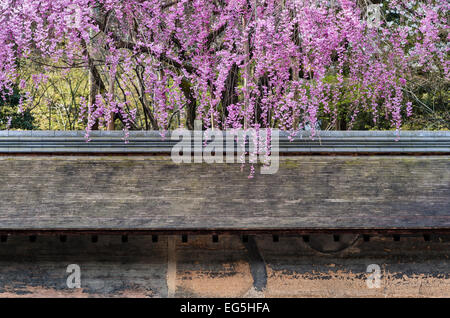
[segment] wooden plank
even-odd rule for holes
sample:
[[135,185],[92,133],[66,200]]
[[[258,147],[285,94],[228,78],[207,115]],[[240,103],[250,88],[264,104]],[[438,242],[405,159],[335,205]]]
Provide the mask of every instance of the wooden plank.
[[281,157],[279,172],[273,175],[261,175],[258,168],[254,178],[248,179],[249,164],[241,171],[240,164],[175,164],[167,157],[83,157],[69,156],[47,157],[0,157],[0,230],[205,230],[310,229],[398,229],[429,228],[450,229],[450,156],[404,157],[379,157],[324,156]]

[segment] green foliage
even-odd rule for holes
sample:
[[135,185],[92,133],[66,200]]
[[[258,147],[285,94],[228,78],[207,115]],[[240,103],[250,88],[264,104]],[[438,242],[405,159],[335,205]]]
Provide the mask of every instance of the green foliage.
[[18,106],[20,98],[20,92],[15,88],[12,95],[7,95],[5,99],[0,98],[0,130],[8,129],[12,129],[31,130],[37,128],[34,124],[34,117],[28,109],[21,113],[20,114]]

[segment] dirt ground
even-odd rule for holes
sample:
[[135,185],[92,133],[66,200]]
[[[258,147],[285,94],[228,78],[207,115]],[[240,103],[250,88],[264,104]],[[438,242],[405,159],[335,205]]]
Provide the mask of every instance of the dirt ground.
[[[344,238],[351,245],[343,250],[334,236],[317,238],[309,236],[309,242],[302,237],[289,237],[281,236],[275,241],[272,236],[251,236],[245,242],[238,235],[220,236],[218,242],[213,242],[211,235],[189,236],[188,241],[183,243],[180,236],[159,236],[156,243],[151,236],[130,236],[123,242],[120,236],[99,236],[95,243],[90,236],[69,236],[64,240],[57,236],[38,236],[35,241],[27,236],[9,236],[6,241],[0,243],[0,297],[450,297],[450,240],[448,236],[431,236],[425,240],[423,236],[405,237],[395,240],[390,236],[375,236],[368,241],[362,237]],[[72,271],[66,271],[70,264],[78,264],[80,271],[80,288],[72,288]]]

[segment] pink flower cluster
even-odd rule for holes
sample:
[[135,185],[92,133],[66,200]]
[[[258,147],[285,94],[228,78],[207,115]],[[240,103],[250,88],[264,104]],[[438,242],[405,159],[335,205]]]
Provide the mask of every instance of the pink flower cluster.
[[[411,104],[405,101],[404,90],[414,70],[439,71],[449,80],[448,12],[450,2],[441,0],[399,0],[385,1],[381,10],[382,16],[378,25],[367,23],[366,9],[349,0],[224,0],[220,1],[202,0],[3,0],[0,6],[0,92],[4,95],[12,92],[12,87],[21,82],[19,64],[21,60],[39,60],[62,68],[83,67],[88,69],[90,60],[105,78],[115,78],[121,90],[112,95],[108,89],[99,93],[92,105],[85,98],[83,115],[88,119],[88,132],[96,123],[105,124],[118,113],[130,129],[141,106],[130,97],[138,95],[153,123],[152,129],[169,129],[170,121],[179,112],[181,126],[187,121],[189,110],[193,108],[197,119],[201,119],[206,127],[234,128],[273,127],[294,131],[308,126],[315,130],[320,113],[337,117],[339,106],[345,104],[352,112],[354,119],[361,112],[370,112],[375,122],[380,114],[391,121],[393,127],[400,129],[402,114],[411,115]],[[36,74],[35,86],[46,80],[44,74]]]

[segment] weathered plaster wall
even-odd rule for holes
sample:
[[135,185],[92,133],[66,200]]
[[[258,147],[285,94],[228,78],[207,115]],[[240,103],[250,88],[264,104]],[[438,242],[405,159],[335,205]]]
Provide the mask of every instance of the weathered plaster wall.
[[[66,242],[61,242],[57,236],[38,236],[35,242],[31,242],[27,236],[10,236],[6,242],[0,243],[0,297],[248,297],[368,297],[450,297],[450,238],[433,236],[428,242],[421,237],[402,237],[400,241],[393,241],[392,237],[373,237],[368,243],[359,238],[352,247],[339,253],[323,254],[312,249],[300,237],[281,237],[274,243],[271,236],[258,236],[245,243],[237,236],[220,236],[217,243],[212,242],[211,236],[188,236],[188,242],[183,243],[179,236],[161,236],[154,243],[151,236],[128,236],[128,242],[123,243],[120,236],[100,236],[95,244],[89,236],[68,236]],[[378,264],[382,271],[380,289],[369,289],[366,284],[367,276],[366,269],[369,264]],[[81,289],[69,289],[66,284],[67,276],[66,269],[69,264],[78,264],[81,269]]]

